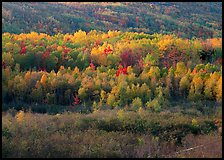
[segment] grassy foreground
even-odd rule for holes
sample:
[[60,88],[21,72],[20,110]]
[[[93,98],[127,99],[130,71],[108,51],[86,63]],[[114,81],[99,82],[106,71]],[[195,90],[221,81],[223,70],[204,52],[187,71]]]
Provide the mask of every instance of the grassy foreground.
[[[213,116],[186,114],[179,112],[173,113],[166,111],[159,113],[152,113],[141,109],[136,112],[132,111],[117,110],[99,111],[88,114],[84,114],[68,112],[61,114],[52,115],[46,114],[39,114],[35,113],[11,110],[2,113],[2,157],[42,157],[46,158],[55,157],[59,158],[68,157],[125,157],[129,158],[134,157],[222,157],[222,136],[219,135],[218,129],[221,122],[221,117]],[[177,153],[175,152],[201,145],[205,146],[189,151]]]

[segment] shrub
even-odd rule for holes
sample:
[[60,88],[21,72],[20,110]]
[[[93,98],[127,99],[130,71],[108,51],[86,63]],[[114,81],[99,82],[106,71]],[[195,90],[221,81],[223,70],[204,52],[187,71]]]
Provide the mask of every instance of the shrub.
[[131,105],[134,111],[136,111],[143,106],[142,101],[138,96],[137,98],[136,98],[133,100]]
[[146,106],[147,108],[152,110],[156,112],[160,112],[161,110],[161,106],[158,100],[159,99],[153,99],[152,101],[148,101],[146,104]]

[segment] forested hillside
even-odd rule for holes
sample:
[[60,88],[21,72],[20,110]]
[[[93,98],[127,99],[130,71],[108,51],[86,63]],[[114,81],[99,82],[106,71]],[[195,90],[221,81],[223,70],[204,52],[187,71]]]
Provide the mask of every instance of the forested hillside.
[[143,2],[136,3],[130,2],[118,2],[114,3],[110,2],[85,2],[83,3],[77,2],[11,2],[2,2],[2,32],[19,33],[28,33],[32,31],[41,32],[53,35],[59,33],[72,33],[80,29],[87,32],[94,29],[101,31],[116,30],[138,32],[142,32],[151,34],[156,33],[169,34],[173,33],[184,38],[188,38],[197,37],[204,38],[221,37],[222,31],[222,6],[221,2],[209,2],[205,3],[201,2]]
[[196,39],[190,40],[179,38],[173,35],[149,34],[115,31],[102,32],[92,31],[87,33],[81,30],[72,34],[57,34],[53,36],[34,32],[19,35],[6,33],[3,34],[3,51],[2,55],[3,79],[3,102],[19,102],[49,104],[72,105],[86,105],[90,106],[90,110],[99,109],[103,107],[109,108],[122,107],[130,105],[136,109],[141,107],[156,110],[169,106],[168,102],[177,99],[185,99],[195,101],[204,100],[221,101],[222,93],[222,42],[222,38],[216,38],[204,40]]

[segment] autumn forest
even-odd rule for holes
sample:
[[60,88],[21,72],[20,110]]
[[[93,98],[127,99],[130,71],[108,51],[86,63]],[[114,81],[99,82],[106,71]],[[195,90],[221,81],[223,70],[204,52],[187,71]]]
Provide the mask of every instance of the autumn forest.
[[[157,2],[143,3],[131,2],[117,3],[57,2],[52,3],[44,2],[33,3],[19,2],[3,2],[2,61],[2,157],[19,157],[68,158],[83,157],[97,158],[108,157],[139,158],[177,157],[181,158],[188,157],[194,158],[205,157],[222,157],[222,133],[222,38],[217,17],[206,17],[208,23],[204,24],[206,11],[199,11],[200,7],[207,7],[208,11],[220,16],[218,8],[211,10],[220,3],[191,2],[187,8],[185,2]],[[45,20],[40,21],[38,13],[48,17],[50,13],[40,12],[43,8],[47,6],[56,13],[48,25]],[[38,22],[27,21],[27,17],[15,17],[17,12],[23,14],[30,9]],[[198,19],[191,19],[180,24],[183,19],[187,20],[195,6]],[[130,10],[143,6],[133,21],[128,17],[135,13]],[[188,147],[200,146],[207,146],[196,150],[184,152]],[[70,18],[66,29],[66,19],[59,20],[59,13]],[[126,15],[122,24],[122,18],[117,22],[117,15]],[[147,27],[146,19],[150,19],[152,15],[151,25]],[[196,26],[188,30],[184,26]],[[182,15],[181,10],[190,14]],[[16,21],[18,29],[13,29]],[[157,31],[156,23],[161,27]],[[84,13],[84,17],[76,13]],[[90,13],[95,13],[92,19]],[[89,23],[82,19],[89,19]],[[75,28],[70,29],[72,23]],[[28,28],[23,30],[25,24]],[[58,27],[51,28],[53,24]],[[18,5],[14,11],[12,8]]]

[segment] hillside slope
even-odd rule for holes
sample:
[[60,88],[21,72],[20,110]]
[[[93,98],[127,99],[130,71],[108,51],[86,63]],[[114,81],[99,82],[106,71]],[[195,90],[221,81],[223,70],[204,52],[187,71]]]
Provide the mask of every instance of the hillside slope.
[[42,32],[50,34],[54,34],[59,32],[64,33],[73,33],[80,29],[85,31],[89,31],[94,29],[103,31],[114,30],[129,31],[150,33],[151,34],[156,32],[166,34],[176,34],[181,37],[186,38],[198,37],[202,38],[221,37],[222,31],[222,2],[147,2],[121,2],[123,3],[118,2],[114,3],[110,2],[81,2],[20,2],[2,2],[2,32],[19,33],[27,33],[31,31]]

